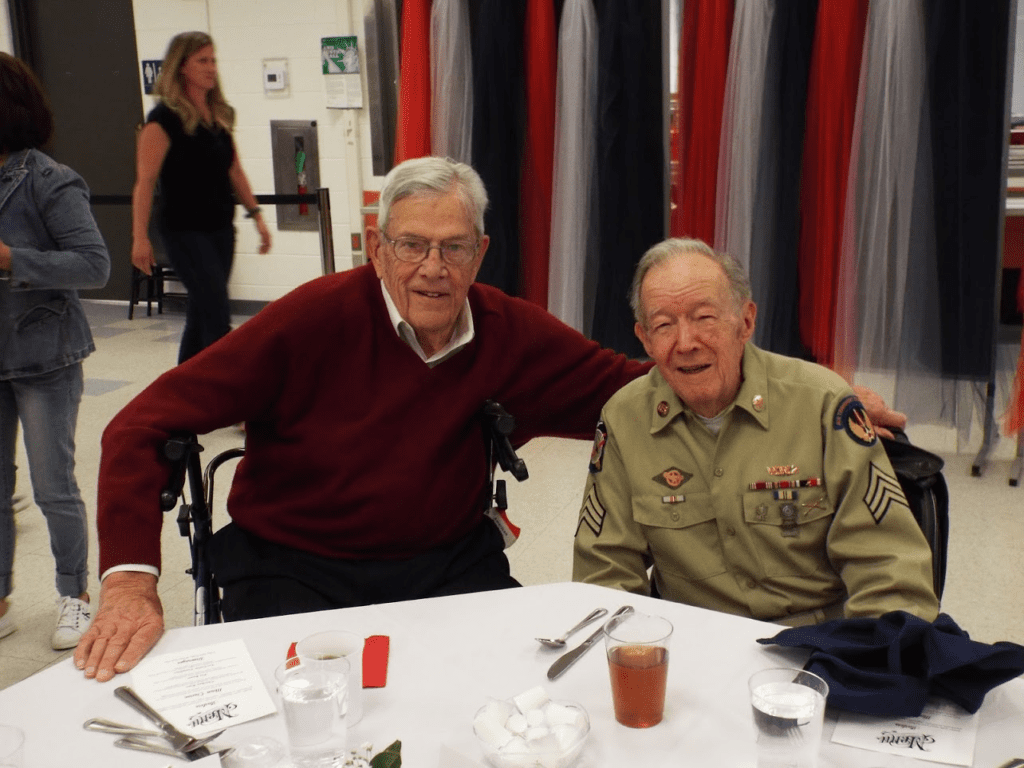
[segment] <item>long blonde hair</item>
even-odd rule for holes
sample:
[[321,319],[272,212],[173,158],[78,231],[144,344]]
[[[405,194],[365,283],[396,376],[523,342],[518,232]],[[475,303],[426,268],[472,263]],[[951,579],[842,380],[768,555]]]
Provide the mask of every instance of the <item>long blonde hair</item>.
[[[170,42],[162,64],[161,70],[154,87],[154,91],[167,106],[181,118],[185,132],[190,135],[194,134],[203,117],[193,103],[186,97],[181,69],[189,57],[202,48],[214,45],[212,38],[206,33],[199,31],[178,33]],[[213,88],[207,95],[207,103],[211,110],[214,121],[230,132],[234,124],[235,111],[227,102],[222,92],[218,77]]]

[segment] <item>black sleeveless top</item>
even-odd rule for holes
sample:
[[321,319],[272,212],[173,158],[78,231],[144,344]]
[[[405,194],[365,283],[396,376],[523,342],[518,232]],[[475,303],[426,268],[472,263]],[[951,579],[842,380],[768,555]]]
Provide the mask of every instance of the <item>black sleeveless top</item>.
[[214,231],[230,224],[233,218],[235,201],[228,172],[234,160],[235,150],[231,134],[219,126],[211,128],[200,123],[193,135],[186,134],[181,119],[168,107],[161,102],[149,114],[146,121],[159,123],[170,139],[170,146],[159,175],[160,185],[157,221],[163,229],[178,231],[185,230]]

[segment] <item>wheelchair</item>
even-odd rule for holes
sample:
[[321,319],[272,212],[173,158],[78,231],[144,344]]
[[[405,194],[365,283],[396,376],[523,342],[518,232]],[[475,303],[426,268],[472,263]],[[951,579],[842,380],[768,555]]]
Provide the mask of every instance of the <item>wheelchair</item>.
[[[195,434],[175,435],[164,444],[163,452],[171,467],[168,483],[160,493],[160,507],[163,512],[169,512],[178,507],[177,522],[180,535],[190,541],[191,565],[186,571],[192,576],[195,587],[193,622],[195,626],[222,622],[221,594],[207,554],[208,543],[213,534],[212,521],[216,471],[226,463],[245,455],[244,447],[231,448],[216,455],[204,467],[200,455],[204,450]],[[515,420],[499,403],[487,400],[480,414],[485,427],[486,457],[489,465],[488,506],[484,513],[498,526],[507,549],[516,540],[520,531],[507,517],[507,493],[505,480],[495,478],[498,466],[521,482],[529,477],[525,462],[517,455],[508,437],[515,428]]]

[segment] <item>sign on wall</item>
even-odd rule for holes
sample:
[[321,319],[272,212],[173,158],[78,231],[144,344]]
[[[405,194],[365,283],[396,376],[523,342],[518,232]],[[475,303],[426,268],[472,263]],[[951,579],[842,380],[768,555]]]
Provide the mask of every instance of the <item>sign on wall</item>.
[[330,108],[362,108],[362,91],[357,36],[345,36],[343,37],[326,37],[321,39],[322,61],[322,72],[325,76],[326,106]]
[[153,94],[156,80],[162,66],[162,60],[141,60],[142,75],[145,94],[149,95]]

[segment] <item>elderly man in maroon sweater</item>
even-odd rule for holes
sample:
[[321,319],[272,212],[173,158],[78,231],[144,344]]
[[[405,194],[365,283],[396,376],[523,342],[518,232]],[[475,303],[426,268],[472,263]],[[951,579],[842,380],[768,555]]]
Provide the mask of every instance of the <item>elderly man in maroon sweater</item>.
[[157,641],[164,627],[156,583],[161,564],[159,495],[169,471],[160,457],[163,444],[173,432],[202,433],[245,421],[247,451],[237,468],[227,506],[233,522],[216,533],[209,551],[224,594],[225,618],[238,619],[515,586],[496,526],[484,514],[489,483],[480,410],[486,400],[496,400],[515,416],[517,445],[541,434],[590,438],[603,404],[616,390],[651,367],[600,347],[538,307],[473,282],[489,243],[482,226],[487,197],[479,176],[468,166],[439,158],[419,158],[396,166],[383,182],[378,227],[366,230],[367,251],[373,264],[308,282],[274,303],[208,349],[159,378],[114,418],[104,433],[99,485],[101,606],[75,654],[75,665],[101,682],[132,668]]

